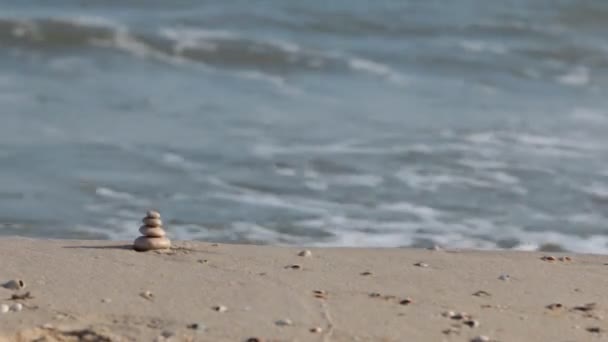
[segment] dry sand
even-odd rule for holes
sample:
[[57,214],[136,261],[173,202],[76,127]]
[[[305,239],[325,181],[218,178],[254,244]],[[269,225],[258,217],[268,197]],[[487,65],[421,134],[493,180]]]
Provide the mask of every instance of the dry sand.
[[[169,251],[137,253],[126,242],[11,239],[0,239],[0,284],[15,278],[23,280],[27,287],[17,291],[0,288],[0,304],[23,303],[23,311],[0,314],[0,341],[164,341],[245,341],[256,336],[261,341],[470,341],[483,334],[493,341],[608,341],[608,323],[605,318],[608,306],[608,256],[568,255],[572,261],[542,261],[543,253],[463,251],[438,251],[406,249],[313,249],[310,257],[297,256],[300,249],[278,247],[179,242]],[[11,300],[12,295],[23,296],[28,292],[32,298]],[[419,262],[427,263],[428,267],[415,266]],[[311,332],[317,326],[321,331]]]

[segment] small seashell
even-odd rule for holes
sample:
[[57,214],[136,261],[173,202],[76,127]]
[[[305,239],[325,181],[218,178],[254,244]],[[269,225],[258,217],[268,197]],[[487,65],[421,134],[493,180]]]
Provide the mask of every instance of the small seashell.
[[443,312],[442,315],[444,317],[451,318],[455,316],[457,314],[453,311],[445,311],[447,312]]
[[153,227],[162,227],[162,220],[157,218],[150,218],[146,217],[142,219],[142,222],[146,225],[144,226]]
[[10,308],[9,305],[5,304],[0,304],[0,313],[5,313],[9,312]]
[[478,336],[472,339],[471,338],[471,342],[489,342],[491,341],[489,337],[481,335],[482,336]]
[[588,312],[594,310],[596,307],[597,309],[597,303],[588,303],[581,306],[577,306],[573,308],[573,310],[585,312]]
[[289,319],[281,319],[276,321],[275,324],[279,326],[289,326],[293,325],[293,322]]
[[302,266],[298,264],[293,264],[295,265],[289,265],[284,268],[289,269],[297,270],[302,269]]
[[429,265],[423,262],[418,262],[414,264],[414,266],[426,268],[430,266]]
[[511,279],[510,275],[506,274],[502,274],[497,278],[504,281],[509,281]]
[[372,275],[372,273],[368,271],[364,271],[366,272],[362,272],[360,275],[364,276],[368,276]]
[[558,260],[553,256],[544,256],[540,258],[542,259],[540,260],[552,262]]
[[298,253],[298,256],[306,257],[310,257],[312,256],[312,252],[309,250],[303,250]]
[[147,218],[151,218],[158,219],[161,217],[159,212],[154,210],[149,210],[148,212],[147,210],[146,216]]
[[10,310],[16,312],[22,311],[23,307],[24,306],[20,303],[15,303],[10,306]]
[[22,289],[26,287],[25,282],[22,280],[18,279],[16,280],[11,280],[3,284],[2,286],[7,289],[14,290],[18,290]]
[[312,333],[320,333],[324,330],[320,327],[314,327],[309,330]]
[[548,305],[547,304],[546,308],[552,310],[556,310],[564,308],[562,307],[564,306],[560,303],[553,303]]
[[492,295],[488,292],[483,290],[476,291],[478,292],[473,293],[473,296],[482,297],[489,297]]
[[54,325],[50,323],[46,323],[42,325],[41,328],[49,330],[52,329],[54,329]]
[[314,290],[313,293],[315,298],[323,299],[327,299],[327,295],[328,295],[327,291],[321,290]]
[[412,299],[408,297],[404,299],[399,302],[399,304],[404,305],[408,305],[412,303],[413,303],[413,299]]
[[149,227],[144,225],[139,228],[139,232],[143,235],[149,237],[163,237],[167,234],[166,233],[163,228],[157,227]]
[[152,292],[150,291],[145,291],[140,293],[140,296],[148,300],[153,300],[154,296]]
[[136,238],[133,244],[134,250],[140,252],[153,250],[168,249],[171,245],[170,240],[164,237],[155,238],[143,236]]
[[203,330],[205,329],[205,325],[200,323],[191,323],[193,324],[189,324],[186,326],[188,329],[195,330]]
[[466,320],[462,323],[472,328],[477,327],[481,324],[478,321],[470,319],[471,320]]
[[227,307],[222,305],[218,305],[218,306],[213,307],[213,311],[214,310],[218,312],[225,312],[227,311]]

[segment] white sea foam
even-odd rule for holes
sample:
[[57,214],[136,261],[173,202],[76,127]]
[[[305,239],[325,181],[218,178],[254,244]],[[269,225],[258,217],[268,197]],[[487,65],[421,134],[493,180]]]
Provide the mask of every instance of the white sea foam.
[[479,179],[443,172],[428,172],[415,168],[407,167],[402,169],[395,174],[396,177],[413,189],[436,192],[441,186],[468,186],[486,188],[491,188],[493,187],[492,183]]
[[95,193],[99,196],[111,199],[126,200],[130,200],[134,199],[134,196],[126,192],[124,192],[113,190],[109,188],[103,187],[98,187],[95,189]]
[[370,60],[358,57],[351,57],[347,59],[348,65],[351,69],[364,72],[375,75],[384,77],[393,83],[401,85],[405,85],[406,82],[404,77],[399,73],[393,70],[390,66]]
[[577,66],[571,70],[567,73],[557,77],[556,79],[559,83],[570,86],[575,86],[579,87],[588,85],[591,79],[590,72],[588,68],[584,66]]
[[460,42],[460,46],[467,51],[477,53],[488,52],[496,54],[504,54],[507,50],[505,46],[499,43],[490,42],[486,42],[478,40],[464,40]]
[[379,210],[399,212],[415,215],[424,221],[435,221],[444,215],[438,210],[430,207],[417,205],[409,202],[395,202],[393,203],[385,203],[378,206]]
[[608,185],[603,183],[595,182],[590,185],[586,187],[585,186],[582,190],[593,198],[603,201],[608,201]]
[[329,183],[334,185],[349,186],[375,187],[379,185],[383,182],[383,178],[379,176],[367,174],[360,174],[358,175],[351,174],[347,175],[339,175],[328,177]]
[[603,125],[608,124],[608,115],[606,112],[602,112],[595,110],[587,108],[575,108],[571,114],[570,119],[577,122],[582,122],[595,125],[598,124]]

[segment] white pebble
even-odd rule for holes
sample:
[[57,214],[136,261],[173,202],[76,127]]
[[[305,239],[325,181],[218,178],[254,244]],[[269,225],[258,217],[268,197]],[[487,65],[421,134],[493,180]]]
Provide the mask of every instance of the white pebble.
[[282,319],[275,322],[275,324],[279,326],[289,326],[293,325],[293,322],[289,319]]
[[0,313],[7,313],[10,309],[10,307],[6,304],[0,304]]
[[10,310],[16,312],[18,312],[22,310],[23,309],[23,305],[20,303],[15,303],[10,306]]
[[309,250],[303,250],[298,253],[298,256],[307,257],[308,257],[312,256],[312,252]]
[[227,307],[222,305],[218,305],[220,306],[215,306],[214,309],[215,311],[220,312],[225,312],[227,311]]

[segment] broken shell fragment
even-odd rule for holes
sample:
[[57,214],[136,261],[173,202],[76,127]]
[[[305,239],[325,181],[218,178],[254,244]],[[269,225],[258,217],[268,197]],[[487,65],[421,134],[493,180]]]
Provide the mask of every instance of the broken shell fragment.
[[307,257],[308,257],[312,256],[312,252],[309,250],[303,250],[298,253],[298,256]]
[[550,262],[558,260],[555,257],[551,256],[543,256],[542,258],[541,256],[541,260],[546,261],[550,261]]
[[15,303],[10,306],[10,310],[14,312],[17,312],[22,311],[23,307],[24,306],[20,303]]
[[140,227],[139,232],[143,235],[147,237],[163,237],[167,234],[166,233],[162,228],[158,227],[149,227],[144,225]]
[[2,287],[12,290],[19,290],[25,288],[25,282],[22,280],[18,279],[16,280],[11,280],[3,284]]
[[430,266],[429,265],[423,262],[418,262],[414,264],[414,266],[426,268]]
[[566,256],[562,257],[560,257],[559,260],[563,262],[568,262],[573,260],[570,257]]
[[476,291],[478,292],[473,293],[473,296],[482,297],[489,297],[492,295],[488,292],[483,290]]
[[171,244],[169,239],[165,237],[155,237],[139,236],[134,242],[133,246],[134,250],[139,251],[146,251],[163,249],[167,249],[171,247]]
[[302,268],[302,266],[297,264],[293,264],[295,265],[289,265],[284,268],[289,269],[298,270]]
[[312,333],[321,333],[323,331],[321,327],[314,327],[309,330]]
[[9,312],[10,308],[9,305],[5,304],[0,304],[0,313],[5,313]]

